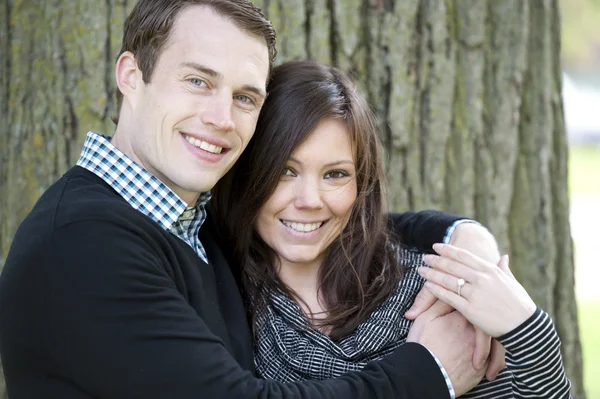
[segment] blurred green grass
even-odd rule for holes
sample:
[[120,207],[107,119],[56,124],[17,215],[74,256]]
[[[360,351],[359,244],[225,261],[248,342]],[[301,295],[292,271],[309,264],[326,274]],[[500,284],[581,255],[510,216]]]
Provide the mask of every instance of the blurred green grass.
[[[578,299],[580,335],[582,346],[584,365],[584,383],[588,399],[600,399],[600,299]],[[600,199],[600,146],[569,146],[569,190],[571,196],[593,196]]]
[[572,195],[600,195],[600,145],[592,146],[579,146],[570,146],[569,151],[569,190]]
[[587,397],[591,399],[600,398],[600,304],[600,300],[588,300],[582,301],[580,300],[578,304],[579,314],[580,338],[581,338],[584,364],[584,381]]

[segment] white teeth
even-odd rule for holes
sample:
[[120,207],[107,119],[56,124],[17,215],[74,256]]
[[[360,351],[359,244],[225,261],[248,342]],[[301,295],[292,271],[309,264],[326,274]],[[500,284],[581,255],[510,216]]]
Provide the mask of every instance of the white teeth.
[[286,226],[291,228],[294,230],[301,232],[310,232],[320,228],[323,223],[324,222],[310,223],[306,223],[308,224],[303,223],[291,222],[283,220],[282,219],[282,223]]
[[184,135],[185,139],[190,143],[195,146],[212,153],[218,154],[222,152],[223,148],[215,145],[210,144],[204,141],[194,138],[190,136]]

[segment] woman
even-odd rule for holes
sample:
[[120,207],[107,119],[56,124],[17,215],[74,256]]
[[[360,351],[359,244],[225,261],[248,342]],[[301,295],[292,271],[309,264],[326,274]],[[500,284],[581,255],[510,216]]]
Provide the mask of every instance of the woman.
[[[236,238],[234,256],[243,269],[242,284],[250,305],[250,313],[256,339],[255,360],[257,371],[262,377],[286,381],[327,378],[362,368],[368,362],[386,355],[407,340],[412,323],[403,316],[424,283],[422,276],[429,278],[432,292],[460,310],[469,321],[498,339],[507,349],[507,366],[494,381],[484,381],[463,397],[569,397],[570,384],[564,374],[559,351],[559,339],[547,314],[537,307],[504,266],[500,269],[452,246],[435,247],[442,257],[429,255],[426,259],[433,269],[423,268],[423,255],[403,247],[399,239],[388,229],[384,212],[384,177],[380,146],[371,114],[352,83],[338,69],[313,62],[290,62],[275,68],[254,138],[232,171],[215,189],[213,203],[228,235]],[[491,287],[501,302],[482,295]]]

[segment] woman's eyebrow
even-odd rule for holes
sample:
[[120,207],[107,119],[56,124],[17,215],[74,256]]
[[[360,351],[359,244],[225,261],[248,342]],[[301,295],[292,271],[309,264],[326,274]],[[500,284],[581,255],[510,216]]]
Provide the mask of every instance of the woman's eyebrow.
[[[343,159],[343,160],[336,161],[325,164],[324,167],[332,167],[344,164],[348,164],[354,166],[354,161],[352,160]],[[302,165],[302,162],[301,162],[293,157],[290,157],[288,161],[293,162],[297,164]]]

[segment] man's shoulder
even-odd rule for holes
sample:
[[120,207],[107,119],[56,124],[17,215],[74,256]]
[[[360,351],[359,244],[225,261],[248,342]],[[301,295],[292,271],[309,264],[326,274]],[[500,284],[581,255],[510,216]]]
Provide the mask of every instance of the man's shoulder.
[[124,213],[130,218],[135,218],[143,216],[128,204],[126,200],[116,192],[103,180],[86,169],[76,166],[61,178],[63,186],[61,191],[51,200],[56,203],[55,228],[71,223],[84,220],[94,220],[111,219]]
[[155,254],[156,243],[164,240],[169,234],[156,223],[133,207],[100,178],[80,167],[74,167],[68,171],[50,187],[40,198],[30,213],[23,221],[17,230],[10,248],[5,267],[12,268],[39,263],[44,254],[56,253],[53,249],[63,246],[68,248],[83,247],[90,249],[88,256],[94,256],[95,251],[104,251],[108,246],[112,249],[110,253],[117,257],[121,255],[124,249],[129,250],[134,243],[140,248],[144,247],[148,254]]
[[38,235],[49,234],[64,226],[74,223],[96,221],[108,221],[129,220],[137,224],[146,217],[133,208],[103,180],[87,170],[76,165],[68,171],[44,192],[30,213],[23,222],[21,228],[28,231],[35,230]]

